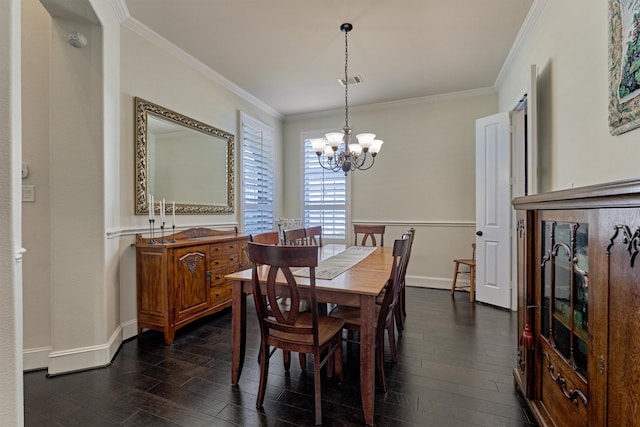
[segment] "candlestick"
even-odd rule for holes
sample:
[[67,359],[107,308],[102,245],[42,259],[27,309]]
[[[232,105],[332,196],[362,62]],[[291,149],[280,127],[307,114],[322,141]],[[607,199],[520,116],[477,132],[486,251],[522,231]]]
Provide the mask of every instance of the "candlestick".
[[164,236],[164,228],[165,226],[164,221],[160,227],[161,229],[161,239],[160,243],[164,244],[168,242],[167,241]]
[[178,241],[175,238],[175,223],[172,227],[172,233],[173,237],[171,241],[172,243],[176,243]]
[[149,242],[150,244],[154,244],[158,242],[154,239],[154,224],[155,220],[153,219],[149,219],[150,229],[150,238]]

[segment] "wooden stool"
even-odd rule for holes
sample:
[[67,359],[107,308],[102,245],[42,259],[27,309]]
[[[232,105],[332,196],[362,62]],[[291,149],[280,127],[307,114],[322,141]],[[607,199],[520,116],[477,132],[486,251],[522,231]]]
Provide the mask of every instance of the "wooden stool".
[[[474,243],[472,244],[473,252],[472,259],[454,259],[455,267],[451,291],[451,295],[453,296],[456,288],[470,292],[470,302],[475,302],[475,265],[476,267],[475,254],[476,244]],[[464,274],[469,276],[469,285],[456,287],[457,280],[458,274]],[[468,271],[462,270],[464,271],[459,270],[461,265],[468,267]]]

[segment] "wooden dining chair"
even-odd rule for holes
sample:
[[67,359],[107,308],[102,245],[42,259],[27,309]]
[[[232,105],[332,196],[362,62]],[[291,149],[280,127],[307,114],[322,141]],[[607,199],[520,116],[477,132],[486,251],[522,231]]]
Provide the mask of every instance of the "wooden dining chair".
[[312,226],[305,229],[307,244],[314,245],[322,247],[323,246],[322,235],[322,226]]
[[307,243],[306,234],[304,228],[299,228],[295,229],[291,229],[283,231],[284,239],[284,244],[287,245],[295,245],[293,246],[306,245]]
[[[405,278],[406,274],[406,269],[405,274],[402,278],[402,281],[400,285],[399,298],[398,304],[396,305],[395,312],[396,327],[400,336],[402,332],[404,329],[404,322],[407,316],[406,309],[406,282]],[[406,259],[407,269],[410,260],[413,242],[415,235],[415,228],[411,227],[408,231],[403,234],[403,238],[408,239],[407,260]]]
[[253,235],[250,235],[249,240],[252,242],[267,244],[276,245],[280,243],[280,239],[278,231],[271,231],[269,232],[265,232]]
[[[274,351],[279,348],[283,350],[285,357],[285,371],[289,370],[289,352],[298,352],[304,354],[313,354],[315,409],[315,425],[322,424],[320,368],[326,364],[328,376],[332,376],[333,370],[341,382],[343,378],[342,366],[341,337],[344,321],[338,318],[319,315],[317,307],[315,269],[318,263],[318,246],[286,246],[266,245],[250,242],[246,245],[248,256],[252,264],[252,278],[254,299],[260,326],[260,375],[256,406],[260,409],[264,401],[270,358]],[[300,293],[295,277],[292,272],[292,267],[309,267],[309,298],[311,302],[311,313],[299,312]],[[277,298],[284,293],[293,300],[286,312],[279,308]],[[284,277],[286,285],[276,283],[280,277]],[[261,280],[258,272],[267,269]]]
[[[354,235],[355,245],[360,246],[367,246],[367,242],[371,240],[371,246],[377,246],[376,234],[380,237],[380,246],[384,246],[384,241],[385,225],[368,225],[354,224]],[[359,242],[358,235],[362,235],[361,239]]]
[[[456,289],[464,290],[470,292],[470,302],[475,302],[475,279],[476,261],[475,257],[476,249],[476,244],[472,243],[472,258],[468,259],[454,259],[455,267],[451,290],[451,295],[453,296]],[[460,274],[469,276],[469,285],[457,286],[457,279]]]
[[[387,332],[392,361],[397,364],[397,349],[395,339],[395,308],[398,304],[401,284],[405,276],[408,259],[409,238],[394,240],[392,269],[391,276],[385,284],[383,301],[381,305],[376,304],[375,341],[376,363],[377,377],[384,392],[387,392],[386,376],[384,370],[384,351],[385,331]],[[346,329],[349,337],[353,337],[353,332],[360,332],[360,308],[338,305],[328,315],[344,320]]]

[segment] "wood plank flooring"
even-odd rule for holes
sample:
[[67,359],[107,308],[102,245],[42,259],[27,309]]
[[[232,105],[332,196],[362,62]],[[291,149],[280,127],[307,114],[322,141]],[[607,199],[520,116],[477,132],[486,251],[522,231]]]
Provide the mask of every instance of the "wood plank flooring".
[[[45,371],[24,373],[25,421],[26,426],[299,426],[313,425],[313,370],[302,371],[294,356],[289,376],[285,374],[279,352],[272,357],[264,408],[257,411],[255,404],[258,379],[257,351],[259,335],[254,306],[249,301],[247,358],[239,386],[230,386],[230,349],[231,311],[227,310],[178,331],[173,345],[164,346],[162,334],[151,331],[124,343],[109,367],[48,378]],[[524,402],[514,389],[512,371],[515,365],[516,337],[516,317],[514,313],[480,304],[469,304],[469,293],[457,292],[453,299],[448,291],[407,287],[407,319],[404,334],[398,341],[399,362],[392,365],[387,347],[385,361],[389,390],[385,395],[377,388],[375,411],[375,426],[460,426],[515,427],[536,425]],[[345,352],[345,381],[340,385],[335,379],[323,378],[323,410],[324,426],[354,426],[363,424],[358,378],[358,356]]]

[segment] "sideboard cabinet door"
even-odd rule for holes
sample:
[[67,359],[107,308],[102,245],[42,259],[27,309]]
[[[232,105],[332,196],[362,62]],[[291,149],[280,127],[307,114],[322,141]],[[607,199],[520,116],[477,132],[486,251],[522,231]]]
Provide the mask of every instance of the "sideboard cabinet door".
[[196,314],[209,308],[209,287],[207,277],[208,256],[207,252],[208,246],[206,245],[172,249],[173,266],[174,272],[169,276],[173,278],[173,289],[175,297],[174,305],[175,315],[175,323],[179,324],[186,319]]

